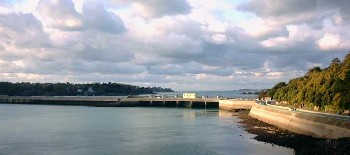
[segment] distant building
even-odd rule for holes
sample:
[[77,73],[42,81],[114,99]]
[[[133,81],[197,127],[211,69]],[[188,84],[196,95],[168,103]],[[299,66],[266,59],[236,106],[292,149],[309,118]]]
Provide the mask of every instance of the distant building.
[[183,98],[195,99],[196,97],[196,93],[183,93]]

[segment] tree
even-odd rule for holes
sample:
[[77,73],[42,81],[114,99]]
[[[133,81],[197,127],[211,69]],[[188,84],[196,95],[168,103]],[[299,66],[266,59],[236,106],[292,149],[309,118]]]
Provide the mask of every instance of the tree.
[[310,76],[311,73],[317,72],[321,72],[323,70],[319,67],[317,66],[309,70],[306,74],[306,76]]
[[87,95],[106,95],[110,96],[123,95],[151,94],[153,94],[155,90],[160,91],[167,92],[174,91],[169,88],[153,87],[155,88],[145,87],[141,87],[123,84],[115,83],[92,83],[82,84],[60,83],[26,83],[24,82],[20,83],[0,82],[0,95],[5,95],[28,96],[64,96]]
[[268,96],[272,98],[274,98],[274,94],[276,93],[277,89],[281,88],[286,86],[286,83],[284,82],[279,82],[281,83],[277,83],[273,88],[268,91]]
[[279,101],[287,101],[292,104],[294,103],[297,104],[304,103],[312,105],[316,105],[322,107],[330,106],[337,109],[339,111],[350,108],[350,51],[345,57],[344,61],[342,62],[337,58],[333,59],[328,68],[322,69],[319,67],[315,67],[309,70],[305,75],[305,76],[294,79],[292,79],[286,84],[282,82],[277,84],[272,88],[268,91],[268,95]]

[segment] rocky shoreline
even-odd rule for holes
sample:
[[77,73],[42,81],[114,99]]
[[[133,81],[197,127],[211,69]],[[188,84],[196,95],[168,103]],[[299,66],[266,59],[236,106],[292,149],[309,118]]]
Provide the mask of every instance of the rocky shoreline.
[[294,149],[295,154],[299,155],[300,154],[305,154],[309,155],[316,154],[334,154],[345,155],[350,154],[350,138],[332,139],[326,139],[316,138],[309,136],[294,133],[266,123],[249,116],[249,110],[242,110],[240,111],[234,111],[233,116],[237,117],[241,120],[238,123],[242,124],[246,131],[252,134],[257,135],[253,138],[259,141],[270,143],[276,145]]

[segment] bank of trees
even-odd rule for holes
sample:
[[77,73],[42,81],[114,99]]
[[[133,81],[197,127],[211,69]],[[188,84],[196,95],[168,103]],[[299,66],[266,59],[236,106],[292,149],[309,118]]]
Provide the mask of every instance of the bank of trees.
[[326,108],[333,109],[339,112],[350,108],[350,51],[345,57],[344,61],[342,62],[337,58],[333,59],[329,67],[322,69],[319,67],[315,67],[311,69],[302,77],[291,79],[287,84],[283,82],[279,83],[272,88],[265,92],[260,93],[259,97],[262,98],[268,96],[278,101],[288,101],[288,103],[296,105],[301,104],[307,105],[311,107],[316,106],[320,107],[324,109]]
[[104,95],[108,96],[117,95],[128,95],[147,94],[151,94],[155,92],[169,92],[174,91],[170,88],[152,87],[142,87],[124,84],[114,83],[91,83],[83,84],[61,83],[32,83],[24,82],[18,83],[4,82],[0,82],[0,95],[23,96],[59,96],[96,95]]

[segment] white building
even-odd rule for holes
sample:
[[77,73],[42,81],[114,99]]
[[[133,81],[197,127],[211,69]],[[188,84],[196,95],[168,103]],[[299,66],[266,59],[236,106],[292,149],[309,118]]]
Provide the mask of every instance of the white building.
[[183,93],[183,98],[195,99],[196,97],[196,93]]

